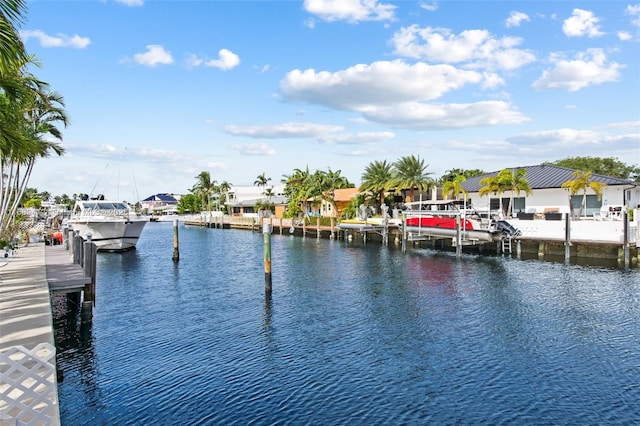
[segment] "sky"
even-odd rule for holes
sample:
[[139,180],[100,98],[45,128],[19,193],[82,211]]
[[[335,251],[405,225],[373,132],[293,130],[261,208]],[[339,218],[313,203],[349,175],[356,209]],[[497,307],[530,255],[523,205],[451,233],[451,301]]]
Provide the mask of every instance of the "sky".
[[579,156],[614,157],[627,164],[640,166],[640,3],[621,1],[422,1],[342,0],[269,1],[165,0],[29,0],[26,20],[19,29],[28,52],[37,57],[41,67],[30,70],[63,96],[70,123],[63,131],[64,155],[39,159],[28,186],[55,195],[84,193],[135,202],[157,193],[187,194],[204,170],[219,182],[251,186],[263,172],[273,186],[296,169],[338,171],[358,187],[366,166],[375,161],[393,162],[411,154],[423,159],[434,179],[455,168],[493,171]]

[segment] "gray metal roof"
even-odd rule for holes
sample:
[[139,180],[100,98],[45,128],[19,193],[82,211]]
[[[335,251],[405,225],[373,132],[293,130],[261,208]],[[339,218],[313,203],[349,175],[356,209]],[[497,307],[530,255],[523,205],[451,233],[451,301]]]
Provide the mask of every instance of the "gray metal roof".
[[[519,167],[512,168],[515,170],[522,168],[526,170],[525,177],[530,185],[531,189],[539,189],[560,188],[564,182],[575,179],[572,173],[576,170],[547,164]],[[616,185],[640,185],[638,182],[605,176],[593,173],[590,179],[595,182],[600,182],[609,186]],[[479,182],[482,178],[496,176],[500,171],[496,171],[479,176],[467,179],[462,185],[465,190],[472,193],[477,192],[482,186]]]

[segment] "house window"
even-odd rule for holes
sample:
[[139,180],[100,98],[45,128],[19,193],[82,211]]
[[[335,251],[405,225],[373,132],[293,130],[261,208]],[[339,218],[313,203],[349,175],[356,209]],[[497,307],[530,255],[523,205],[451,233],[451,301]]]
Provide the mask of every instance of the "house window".
[[[598,199],[597,195],[586,195],[586,208],[583,207],[582,212],[582,216],[592,216],[596,213],[599,213],[602,205],[602,200]],[[571,206],[574,214],[578,214],[583,203],[583,195],[572,195],[571,198]]]
[[[514,197],[514,207],[512,210],[512,216],[515,217],[520,212],[525,212],[526,208],[525,197]],[[499,211],[500,207],[500,199],[496,198],[490,198],[490,207],[491,211]],[[509,211],[509,207],[511,200],[510,196],[502,199],[503,214],[505,214]]]

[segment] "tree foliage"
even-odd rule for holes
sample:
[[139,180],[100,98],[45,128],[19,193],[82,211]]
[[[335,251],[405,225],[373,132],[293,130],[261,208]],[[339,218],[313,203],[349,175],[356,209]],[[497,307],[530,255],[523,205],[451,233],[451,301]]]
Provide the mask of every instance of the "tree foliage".
[[[564,188],[568,188],[571,196],[575,195],[579,193],[583,193],[583,199],[581,203],[577,218],[581,218],[583,210],[586,205],[587,190],[592,189],[596,194],[599,201],[602,196],[602,190],[606,185],[600,182],[594,181],[591,178],[592,173],[589,171],[576,170],[572,175],[574,179],[566,181],[561,185]],[[572,211],[574,206],[570,205]]]
[[548,163],[549,164],[592,173],[623,179],[631,179],[636,181],[640,181],[640,167],[626,164],[614,157],[578,157],[570,157]]
[[418,156],[411,155],[402,157],[393,164],[393,172],[394,176],[391,184],[398,190],[409,190],[409,202],[414,201],[414,193],[416,189],[420,191],[426,190],[435,182],[429,177],[431,173],[427,171],[428,165]]

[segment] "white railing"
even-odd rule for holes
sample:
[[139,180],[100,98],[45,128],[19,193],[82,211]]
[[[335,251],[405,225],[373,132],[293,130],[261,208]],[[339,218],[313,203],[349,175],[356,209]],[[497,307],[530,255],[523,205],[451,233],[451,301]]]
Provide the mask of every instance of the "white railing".
[[16,346],[0,351],[0,423],[7,421],[22,425],[59,425],[59,412],[57,402],[56,374],[54,365],[55,357],[55,347],[48,343],[41,343],[32,350],[28,350],[22,346]]

